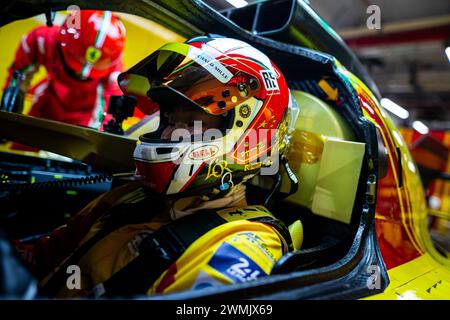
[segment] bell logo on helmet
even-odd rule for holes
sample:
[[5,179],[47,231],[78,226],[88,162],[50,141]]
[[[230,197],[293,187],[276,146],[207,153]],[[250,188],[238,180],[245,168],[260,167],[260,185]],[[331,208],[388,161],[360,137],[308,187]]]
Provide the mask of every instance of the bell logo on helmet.
[[218,147],[213,145],[210,145],[206,146],[202,146],[193,150],[189,155],[189,158],[193,160],[205,160],[210,158],[214,156],[218,151]]
[[263,82],[265,87],[267,91],[272,91],[279,90],[278,81],[277,83],[276,77],[272,71],[270,70],[261,70],[260,73],[263,79]]
[[86,51],[86,61],[89,63],[95,63],[100,59],[101,55],[102,54],[100,50],[92,46],[89,46]]

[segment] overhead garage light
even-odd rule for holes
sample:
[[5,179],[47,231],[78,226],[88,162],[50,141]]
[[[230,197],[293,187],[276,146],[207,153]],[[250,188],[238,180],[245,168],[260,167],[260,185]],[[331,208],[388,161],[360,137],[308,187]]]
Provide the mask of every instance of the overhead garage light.
[[225,0],[232,5],[237,8],[241,8],[247,6],[248,4],[248,2],[244,0]]
[[383,108],[389,111],[399,117],[399,118],[406,119],[409,117],[409,112],[405,109],[392,101],[390,99],[384,98],[380,100],[380,102]]
[[414,121],[412,124],[412,126],[415,130],[424,135],[428,133],[429,131],[429,129],[423,122],[419,121]]
[[450,63],[450,47],[447,47],[445,50],[446,55]]

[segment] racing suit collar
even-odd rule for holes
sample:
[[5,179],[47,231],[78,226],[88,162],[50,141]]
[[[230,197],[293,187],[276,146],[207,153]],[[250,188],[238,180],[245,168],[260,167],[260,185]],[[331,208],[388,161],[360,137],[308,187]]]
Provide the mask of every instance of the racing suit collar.
[[207,201],[203,201],[196,197],[179,199],[172,204],[169,210],[171,220],[174,221],[180,218],[194,213],[201,210],[210,209],[220,209],[232,207],[237,206],[246,206],[245,184],[241,183],[232,188],[232,189],[225,197],[218,199]]

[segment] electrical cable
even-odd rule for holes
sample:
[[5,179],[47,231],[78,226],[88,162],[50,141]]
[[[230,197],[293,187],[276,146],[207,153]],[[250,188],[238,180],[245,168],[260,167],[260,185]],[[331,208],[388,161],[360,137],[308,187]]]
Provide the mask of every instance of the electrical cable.
[[53,180],[34,183],[8,183],[7,179],[0,180],[0,191],[17,191],[34,190],[41,189],[64,188],[68,188],[91,184],[103,183],[107,181],[111,181],[115,177],[121,177],[130,176],[134,175],[134,172],[127,173],[109,174],[108,173],[102,174],[91,175],[78,178],[73,178],[57,180]]

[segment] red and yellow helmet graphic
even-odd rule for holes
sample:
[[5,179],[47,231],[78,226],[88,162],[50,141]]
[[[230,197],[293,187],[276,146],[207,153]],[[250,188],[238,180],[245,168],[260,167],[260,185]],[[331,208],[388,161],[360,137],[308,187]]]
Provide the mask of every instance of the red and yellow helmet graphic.
[[79,10],[74,12],[68,16],[61,27],[58,40],[64,63],[74,72],[83,78],[101,78],[107,75],[110,71],[121,59],[125,41],[126,30],[121,20],[110,11]]
[[288,107],[292,101],[284,76],[265,54],[241,41],[223,37],[199,37],[184,43],[168,43],[119,77],[119,84],[126,95],[137,97],[139,109],[146,115],[159,116],[159,127],[155,131],[142,135],[134,153],[138,174],[144,177],[147,184],[151,189],[159,193],[178,196],[192,194],[214,197],[229,192],[236,184],[249,179],[278,160],[278,150],[287,131]]

